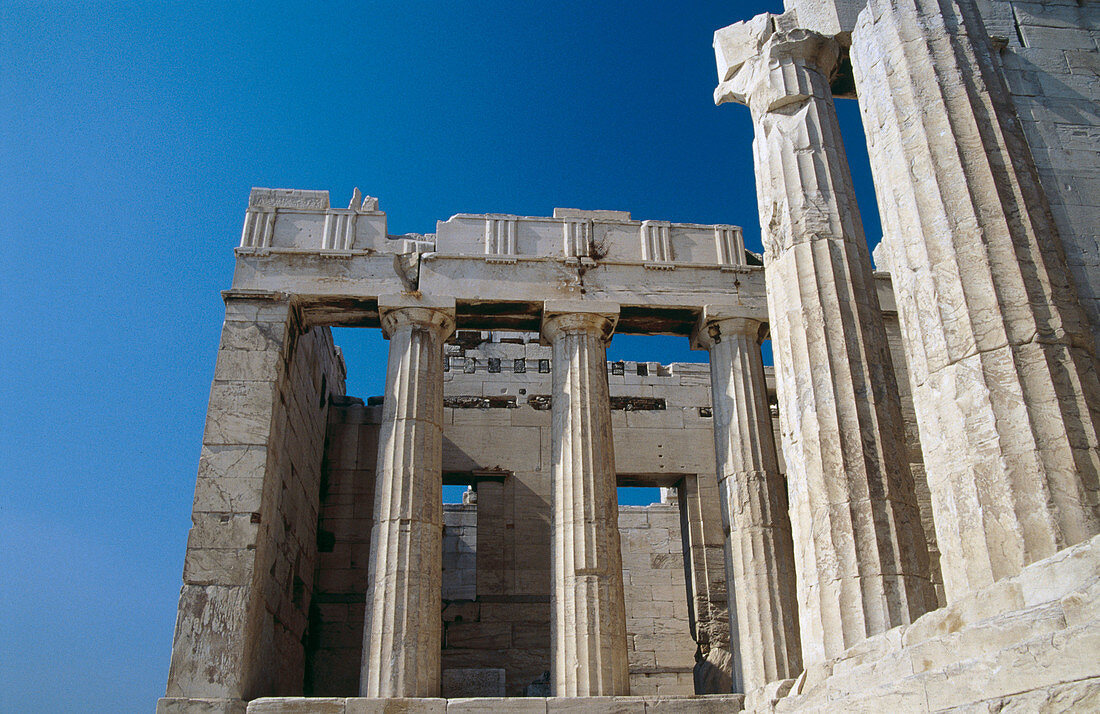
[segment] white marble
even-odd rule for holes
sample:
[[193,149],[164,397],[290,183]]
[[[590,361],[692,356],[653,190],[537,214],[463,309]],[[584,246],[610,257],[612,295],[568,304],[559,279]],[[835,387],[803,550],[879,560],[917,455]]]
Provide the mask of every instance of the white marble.
[[751,691],[769,682],[794,677],[802,670],[799,634],[794,555],[785,480],[779,472],[760,348],[761,321],[716,313],[704,314],[693,341],[709,351],[713,402],[713,429],[728,560],[736,597],[736,620],[744,691]]
[[402,296],[379,296],[383,332],[390,341],[382,422],[379,437],[374,510],[360,692],[366,697],[434,697],[440,694],[442,539],[442,490],[441,469],[443,401],[442,345],[454,328],[454,300],[430,299]]
[[551,683],[554,696],[600,696],[629,694],[626,624],[616,489],[616,480],[606,357],[606,348],[619,313],[619,305],[601,302],[547,301],[544,310],[542,335],[553,346],[552,435],[552,559]]
[[941,556],[940,564],[949,603],[1100,531],[1100,393],[1091,333],[1066,265],[1063,248],[989,40],[972,3],[872,0],[860,15],[853,36],[852,58],[883,225],[883,245],[892,273]]
[[768,302],[796,560],[803,664],[808,667],[833,657],[864,638],[911,621],[936,605],[928,573],[928,557],[905,450],[899,400],[865,239],[829,85],[839,55],[836,41],[806,30],[789,29],[792,17],[764,15],[716,32],[715,44],[721,82],[715,100],[748,104],[755,128],[754,153]]

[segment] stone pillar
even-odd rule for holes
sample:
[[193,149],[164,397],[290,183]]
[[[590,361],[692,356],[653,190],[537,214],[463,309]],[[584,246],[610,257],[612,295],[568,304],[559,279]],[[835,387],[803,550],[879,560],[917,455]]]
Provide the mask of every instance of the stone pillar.
[[723,521],[736,598],[736,618],[744,691],[753,691],[768,682],[795,677],[802,670],[799,634],[794,556],[785,480],[779,473],[759,341],[762,322],[744,317],[727,317],[705,312],[692,342],[709,350],[713,401],[714,434]]
[[162,714],[205,712],[212,714],[244,714],[248,699],[301,692],[304,666],[301,640],[306,631],[312,594],[321,462],[330,396],[343,395],[344,369],[328,328],[305,326],[292,298],[284,293],[225,292],[226,310],[204,433],[166,694],[156,709]]
[[1052,216],[974,1],[872,0],[858,16],[851,54],[907,355],[914,403],[933,505],[945,591],[950,602],[1100,531],[1100,455],[1097,430],[1100,396],[1090,331],[1077,298]]
[[839,52],[835,42],[811,31],[783,29],[787,17],[764,15],[716,32],[715,45],[722,81],[715,100],[748,103],[755,126],[754,150],[760,218],[765,249],[765,271],[796,560],[803,663],[807,667],[836,656],[865,637],[911,622],[935,605],[934,594],[928,576],[928,558],[916,504],[912,477],[907,463],[898,396],[863,231],[829,85]]
[[442,539],[442,476],[441,469],[443,394],[442,344],[454,330],[454,301],[419,299],[403,296],[381,296],[378,301],[383,332],[390,341],[382,422],[379,437],[373,530],[372,529],[360,692],[366,697],[436,697],[440,696]]
[[271,655],[271,647],[261,643],[264,610],[263,591],[264,559],[257,563],[257,551],[270,548],[262,532],[265,501],[272,503],[272,486],[281,480],[269,452],[285,432],[280,427],[280,385],[286,381],[289,362],[300,330],[292,304],[285,295],[227,296],[225,319],[208,409],[177,619],[166,696],[158,705],[158,712],[197,711],[200,705],[191,700],[212,700],[208,710],[220,714],[244,714],[247,699],[265,694],[257,655]]
[[542,335],[553,347],[552,385],[552,571],[553,577],[551,647],[553,695],[558,697],[628,695],[629,681],[625,611],[614,458],[606,357],[606,346],[618,318],[618,305],[598,302],[548,301],[544,309]]

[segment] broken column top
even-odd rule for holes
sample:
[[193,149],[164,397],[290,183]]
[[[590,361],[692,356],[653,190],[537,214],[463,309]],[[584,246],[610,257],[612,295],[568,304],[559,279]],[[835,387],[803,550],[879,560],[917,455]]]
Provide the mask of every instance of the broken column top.
[[844,48],[851,45],[851,35],[858,13],[866,3],[862,0],[785,0],[786,11],[782,14],[762,13],[750,19],[732,24],[715,31],[713,41],[720,85],[730,81],[745,62],[757,56],[764,44],[773,34],[800,30],[812,32],[834,39]]

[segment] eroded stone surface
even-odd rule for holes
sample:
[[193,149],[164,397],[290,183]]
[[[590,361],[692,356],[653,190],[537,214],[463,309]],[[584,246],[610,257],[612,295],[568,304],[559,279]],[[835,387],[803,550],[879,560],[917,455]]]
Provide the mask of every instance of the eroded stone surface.
[[830,90],[838,53],[836,41],[803,29],[789,29],[792,17],[764,15],[716,32],[715,43],[721,83],[715,100],[748,103],[755,126],[754,152],[769,309],[798,578],[799,615],[803,662],[808,665],[831,658],[865,637],[911,621],[936,604],[928,575],[928,559],[908,463],[902,451],[903,433],[898,397],[865,239]]
[[1090,330],[1065,262],[1065,254],[1045,196],[974,5],[921,0],[906,3],[873,0],[862,13],[853,36],[852,59],[867,135],[884,229],[884,248],[891,266],[930,489],[947,600],[955,599],[1096,533],[1100,526],[1100,453],[1096,426],[1100,395]]
[[[871,637],[793,683],[789,693],[755,693],[748,698],[747,712],[883,711],[930,712],[1043,711],[1089,711],[1100,701],[1100,666],[1095,655],[1100,645],[1100,619],[1095,611],[1082,618],[1076,616],[1078,604],[1085,599],[1095,604],[1100,588],[1100,535],[1047,559],[1028,565],[1017,576],[995,583],[924,616],[911,624]],[[1031,590],[1034,594],[1027,605],[1019,594]]]
[[475,697],[505,697],[505,670],[501,668],[453,668],[442,670],[442,694],[448,698]]
[[553,509],[552,526],[553,617],[551,622],[552,690],[556,696],[624,695],[630,692],[621,557],[617,519],[616,477],[605,349],[620,310],[615,304],[563,301],[546,304],[542,334],[551,343],[556,367],[553,373],[552,438]]
[[434,696],[440,693],[442,496],[440,476],[441,468],[443,402],[442,375],[443,343],[454,329],[454,303],[402,296],[379,298],[383,330],[390,342],[386,389],[379,440],[375,499],[360,692],[367,697]]
[[794,557],[785,481],[779,473],[759,343],[762,324],[756,320],[705,311],[694,341],[709,350],[712,385],[715,446],[723,512],[722,516],[736,593],[737,623],[743,689],[750,691],[772,681],[792,677],[802,670]]

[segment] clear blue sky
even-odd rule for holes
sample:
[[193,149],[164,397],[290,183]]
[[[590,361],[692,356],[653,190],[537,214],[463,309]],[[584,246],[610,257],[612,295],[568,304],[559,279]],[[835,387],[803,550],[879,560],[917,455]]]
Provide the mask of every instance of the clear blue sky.
[[[628,210],[638,218],[742,224],[750,248],[760,250],[747,109],[711,103],[716,78],[710,42],[714,29],[780,6],[780,2],[385,3],[55,3],[10,1],[0,4],[0,306],[8,320],[0,345],[0,712],[150,712],[165,683],[201,434],[223,312],[219,291],[227,287],[250,186],[329,189],[334,205],[345,205],[354,186],[380,198],[393,232],[432,232],[436,221],[461,211],[548,215],[555,206]],[[380,339],[342,336],[352,371],[350,393],[381,393]],[[876,217],[855,104],[842,101],[840,108],[870,236],[877,241]],[[685,340],[615,339],[614,358],[698,361]]]

